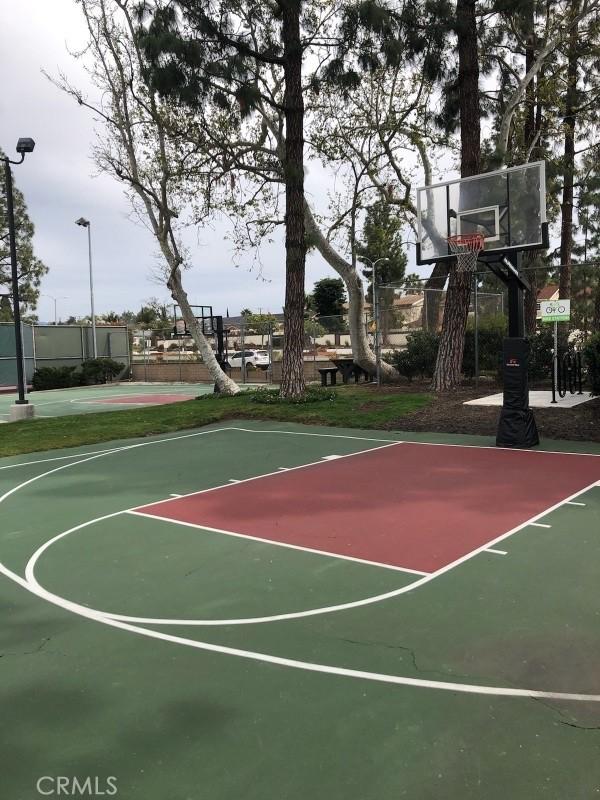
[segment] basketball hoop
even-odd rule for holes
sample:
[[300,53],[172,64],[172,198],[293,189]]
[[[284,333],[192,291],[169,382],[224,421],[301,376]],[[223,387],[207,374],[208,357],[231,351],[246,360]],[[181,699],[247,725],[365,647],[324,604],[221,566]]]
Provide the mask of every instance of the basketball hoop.
[[459,271],[475,271],[479,255],[484,248],[485,242],[484,234],[478,233],[471,234],[463,234],[451,236],[447,238],[448,245],[451,252],[457,257],[457,267]]

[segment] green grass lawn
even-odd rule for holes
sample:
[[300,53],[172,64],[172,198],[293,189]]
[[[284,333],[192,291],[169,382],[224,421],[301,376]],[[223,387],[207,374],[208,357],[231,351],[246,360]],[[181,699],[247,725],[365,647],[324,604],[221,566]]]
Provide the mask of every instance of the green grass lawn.
[[352,428],[382,428],[387,424],[428,404],[432,398],[428,394],[402,393],[395,391],[374,393],[359,387],[344,387],[324,394],[334,398],[301,404],[281,403],[266,404],[254,402],[252,391],[233,397],[205,395],[195,400],[174,404],[93,414],[74,415],[0,425],[0,456],[63,448],[127,438],[139,437],[198,427],[228,419],[248,419],[289,421]]

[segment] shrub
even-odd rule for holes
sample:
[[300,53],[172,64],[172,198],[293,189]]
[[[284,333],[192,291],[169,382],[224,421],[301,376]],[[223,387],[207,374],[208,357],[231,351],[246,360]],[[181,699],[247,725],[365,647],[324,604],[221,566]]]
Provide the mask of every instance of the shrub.
[[389,354],[386,358],[398,371],[402,375],[410,381],[417,374],[424,378],[429,378],[433,376],[439,343],[439,335],[425,331],[415,331],[407,336],[407,345],[405,349]]
[[596,333],[588,339],[583,350],[584,357],[587,376],[589,382],[592,395],[596,396],[600,395],[600,333]]
[[540,380],[550,378],[552,373],[552,351],[554,346],[552,325],[542,325],[539,331],[534,335],[529,337],[530,348],[528,370],[528,375],[530,380]]
[[[503,339],[507,334],[505,317],[499,315],[481,321],[479,328],[479,366],[481,372],[495,372],[501,380],[502,374],[502,359]],[[528,362],[528,376],[530,380],[537,381],[549,378],[551,373],[553,339],[552,326],[544,325],[536,334],[529,337],[530,350]],[[466,376],[472,377],[475,371],[474,356],[474,328],[470,322],[466,334],[463,367],[463,371]]]
[[[491,372],[499,374],[501,369],[503,340],[506,334],[506,320],[503,314],[482,318],[478,324],[478,334],[479,366],[480,372]],[[466,377],[473,377],[475,373],[475,332],[473,320],[469,320],[468,326],[465,335],[465,343],[463,361],[463,372]]]
[[88,385],[108,382],[121,373],[125,367],[124,364],[109,358],[100,358],[96,359],[89,359],[83,362],[81,366],[81,384]]
[[390,361],[401,375],[407,378],[410,383],[412,380],[417,371],[417,369],[414,357],[406,349],[392,354],[392,357]]
[[318,402],[332,402],[336,400],[336,392],[330,389],[323,387],[310,387],[310,385],[302,396],[295,398],[284,398],[280,397],[279,390],[275,389],[261,388],[249,393],[251,402],[268,405],[283,404],[303,405]]
[[32,380],[32,390],[38,391],[61,388],[67,388],[80,385],[81,381],[81,375],[76,366],[63,366],[59,367],[44,367],[35,370]]

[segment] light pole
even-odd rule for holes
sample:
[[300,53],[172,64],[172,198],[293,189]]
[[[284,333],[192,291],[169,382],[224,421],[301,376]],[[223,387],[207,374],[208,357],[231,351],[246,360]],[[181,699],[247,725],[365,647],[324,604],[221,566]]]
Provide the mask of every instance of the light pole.
[[90,292],[91,308],[92,329],[93,345],[93,355],[94,359],[97,359],[97,350],[96,327],[94,304],[93,274],[92,267],[91,229],[91,222],[82,217],[74,223],[79,226],[87,228],[88,236],[89,271]]
[[19,161],[12,161],[8,157],[4,157],[7,205],[7,217],[8,221],[13,305],[13,311],[15,334],[15,351],[17,366],[17,377],[18,399],[11,411],[11,419],[25,419],[33,416],[33,406],[28,403],[25,394],[25,384],[24,361],[19,292],[15,224],[11,164],[18,165],[23,162],[27,153],[33,152],[36,143],[30,138],[19,138],[16,148],[21,157]]
[[376,376],[376,382],[379,386],[381,382],[381,356],[380,347],[379,324],[379,309],[377,287],[377,264],[390,260],[386,257],[382,257],[373,261],[367,257],[363,256],[362,259],[370,264],[372,271],[372,287],[373,303],[374,323],[375,329],[374,333],[375,339]]
[[67,297],[65,296],[54,297],[54,296],[47,294],[43,294],[40,296],[46,297],[54,301],[54,324],[56,327],[57,323],[57,301],[63,299],[67,299]]

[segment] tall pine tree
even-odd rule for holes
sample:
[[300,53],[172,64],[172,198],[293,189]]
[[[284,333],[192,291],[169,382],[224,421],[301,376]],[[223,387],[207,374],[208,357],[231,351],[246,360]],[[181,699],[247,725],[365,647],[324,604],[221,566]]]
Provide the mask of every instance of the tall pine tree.
[[[29,216],[23,193],[13,184],[13,199],[14,207],[19,280],[19,288],[22,314],[27,315],[36,309],[39,293],[39,289],[42,277],[48,272],[48,267],[35,255],[33,246],[34,226]],[[0,287],[11,287],[11,269],[8,234],[8,227],[6,197],[6,186],[2,176],[0,183]],[[12,319],[12,310],[9,303],[5,301],[0,312],[5,321]],[[5,154],[0,150],[0,162],[4,162]]]

